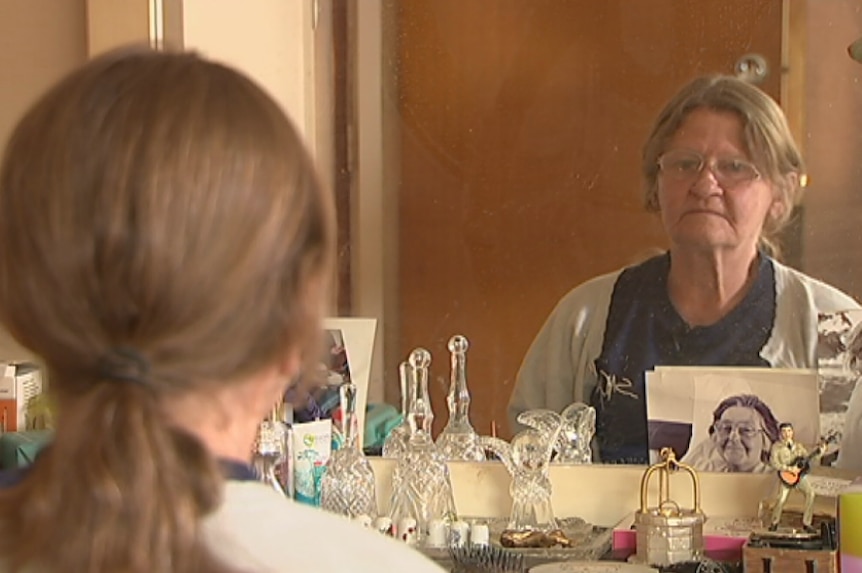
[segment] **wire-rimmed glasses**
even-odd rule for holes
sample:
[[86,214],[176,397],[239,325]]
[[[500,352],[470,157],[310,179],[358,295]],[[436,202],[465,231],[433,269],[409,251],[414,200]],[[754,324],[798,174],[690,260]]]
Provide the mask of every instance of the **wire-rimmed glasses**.
[[713,425],[715,431],[722,437],[729,437],[735,430],[740,438],[753,438],[763,430],[756,425],[747,423],[739,424],[735,424],[727,422],[718,422]]
[[759,179],[761,175],[756,166],[748,160],[737,157],[715,157],[708,160],[698,152],[680,149],[666,152],[657,161],[658,167],[663,175],[673,180],[682,182],[695,180],[707,166],[722,187],[731,188]]

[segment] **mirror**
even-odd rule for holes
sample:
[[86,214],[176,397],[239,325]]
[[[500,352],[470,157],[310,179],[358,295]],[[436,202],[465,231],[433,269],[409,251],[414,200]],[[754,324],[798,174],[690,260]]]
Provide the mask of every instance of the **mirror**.
[[783,105],[806,160],[809,184],[794,224],[784,236],[784,261],[862,300],[862,268],[856,255],[862,241],[856,222],[862,179],[862,136],[857,127],[862,116],[862,66],[849,58],[846,47],[862,35],[862,16],[855,0],[816,1],[732,0],[698,5],[659,0],[643,1],[546,0],[529,3],[515,0],[380,0],[380,13],[357,11],[358,198],[351,205],[360,212],[353,229],[352,314],[382,316],[383,339],[382,370],[387,402],[398,405],[397,364],[417,345],[432,351],[432,395],[438,432],[446,420],[445,396],[449,360],[445,342],[456,332],[469,338],[468,378],[473,397],[471,417],[478,432],[488,434],[493,426],[506,438],[505,409],[520,361],[549,312],[564,293],[589,278],[629,264],[667,243],[658,218],[644,212],[639,171],[641,147],[656,113],[673,92],[694,75],[711,72],[736,73],[761,57],[768,69],[760,86]]

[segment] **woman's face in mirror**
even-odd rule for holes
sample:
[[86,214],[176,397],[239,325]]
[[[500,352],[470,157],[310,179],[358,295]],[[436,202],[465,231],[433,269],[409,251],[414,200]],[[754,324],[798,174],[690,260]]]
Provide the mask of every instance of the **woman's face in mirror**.
[[743,406],[732,406],[723,412],[720,419],[715,423],[713,437],[723,458],[734,471],[752,471],[761,461],[766,445],[763,430],[763,423],[760,414],[751,408]]
[[701,108],[690,112],[670,142],[664,156],[686,152],[703,159],[701,170],[692,169],[662,170],[659,177],[659,201],[663,224],[673,244],[679,247],[755,250],[769,210],[780,208],[771,183],[759,175],[740,179],[731,176],[732,160],[738,160],[739,165],[750,165],[750,159],[746,150],[742,121],[735,113]]

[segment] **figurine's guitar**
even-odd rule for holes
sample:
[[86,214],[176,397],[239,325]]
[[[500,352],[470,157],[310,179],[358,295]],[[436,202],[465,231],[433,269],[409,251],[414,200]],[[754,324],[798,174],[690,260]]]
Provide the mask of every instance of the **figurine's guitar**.
[[805,475],[809,472],[811,468],[810,464],[817,456],[821,455],[821,448],[837,439],[837,433],[833,432],[820,441],[817,448],[806,456],[799,456],[793,460],[790,466],[797,468],[797,472],[785,470],[778,471],[779,478],[783,484],[789,487],[795,487]]

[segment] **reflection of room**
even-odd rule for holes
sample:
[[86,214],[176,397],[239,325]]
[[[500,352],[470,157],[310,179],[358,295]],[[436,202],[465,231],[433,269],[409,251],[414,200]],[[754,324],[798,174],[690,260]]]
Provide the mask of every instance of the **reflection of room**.
[[[339,309],[345,315],[378,317],[381,329],[370,388],[371,398],[397,404],[397,363],[416,345],[428,346],[438,361],[431,365],[435,377],[445,377],[445,340],[458,331],[468,336],[473,347],[470,374],[477,430],[503,426],[505,404],[521,357],[552,304],[564,292],[586,278],[634,260],[648,247],[663,246],[654,219],[641,211],[637,158],[649,117],[669,91],[693,73],[730,70],[743,53],[765,53],[772,70],[763,86],[785,105],[807,159],[810,181],[798,228],[787,243],[788,261],[858,297],[862,296],[854,258],[860,238],[854,228],[860,140],[855,126],[862,109],[857,83],[862,67],[846,57],[845,48],[862,30],[854,2],[762,2],[758,11],[746,6],[712,15],[656,3],[648,9],[627,4],[550,2],[542,9],[516,7],[486,13],[477,3],[373,0],[354,11],[351,3],[321,3],[313,33],[310,3],[259,0],[243,10],[193,0],[160,2],[162,41],[197,49],[241,66],[263,82],[294,116],[318,155],[324,177],[335,183],[341,199],[341,229],[354,239],[342,244]],[[0,137],[38,90],[94,52],[125,41],[145,41],[151,32],[147,2],[117,4],[98,0],[67,2],[61,9],[44,0],[4,7],[3,30],[7,41],[20,47],[0,55],[0,71],[5,77]],[[432,384],[432,401],[443,404],[444,384]],[[295,70],[305,70],[305,86],[286,79]],[[557,21],[575,29],[555,35]],[[343,127],[355,114],[359,129]],[[356,61],[356,71],[341,60]]]
[[[365,256],[381,265],[380,282],[368,275],[356,285],[356,307],[384,311],[385,373],[387,396],[392,396],[394,364],[417,344],[427,344],[435,355],[444,355],[443,341],[456,330],[475,340],[471,377],[476,407],[476,427],[483,432],[501,418],[520,360],[548,312],[562,294],[583,280],[633,261],[664,240],[654,218],[642,212],[638,156],[650,120],[665,96],[693,74],[709,72],[732,73],[739,58],[749,52],[764,54],[771,70],[762,87],[784,105],[807,159],[810,183],[797,223],[785,236],[785,260],[859,298],[862,294],[853,262],[857,235],[852,229],[857,182],[855,117],[862,100],[855,85],[862,68],[847,57],[846,46],[862,33],[862,25],[853,2],[807,3],[741,2],[738,9],[674,9],[662,2],[643,4],[549,2],[540,9],[519,4],[489,14],[468,2],[383,2],[384,16],[379,23],[362,14],[358,33],[381,26],[384,46],[360,44],[359,62],[375,62],[382,49],[382,128],[365,113],[358,116],[383,141],[382,188],[380,213],[391,238],[380,251]],[[360,102],[378,89],[375,77],[359,75]],[[442,402],[442,388],[433,388],[432,401]],[[374,238],[380,229],[358,229]],[[374,301],[379,283],[386,297]],[[398,203],[398,218],[389,216]]]

